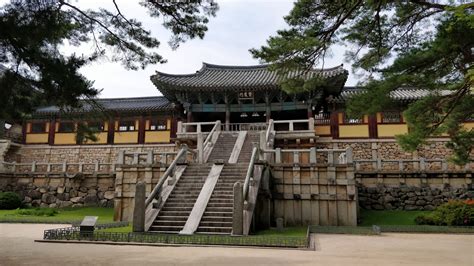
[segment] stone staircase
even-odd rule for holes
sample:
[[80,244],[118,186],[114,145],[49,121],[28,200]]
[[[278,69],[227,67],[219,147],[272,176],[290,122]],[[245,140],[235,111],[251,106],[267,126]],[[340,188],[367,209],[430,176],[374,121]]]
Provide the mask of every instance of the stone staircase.
[[258,143],[259,141],[259,134],[257,133],[252,132],[248,132],[242,148],[239,155],[237,163],[249,163],[251,158],[252,151],[254,146],[253,143]]
[[248,165],[244,163],[240,163],[236,164],[226,164],[223,169],[206,208],[196,233],[209,234],[230,234],[232,230],[233,200],[233,186],[235,182],[239,181],[243,182],[244,181]]
[[211,166],[210,164],[191,164],[186,167],[184,172],[159,213],[149,230],[149,232],[169,233],[177,233],[182,230],[192,210],[206,178],[210,172]]
[[218,139],[214,145],[213,149],[210,155],[209,154],[208,163],[212,163],[217,160],[223,160],[223,162],[227,162],[228,161],[233,149],[238,136],[238,132],[221,132]]
[[218,181],[207,206],[196,233],[209,234],[230,234],[232,230],[233,200],[233,185],[238,181],[244,182],[253,147],[253,142],[258,142],[259,136],[258,134],[248,132],[238,158],[238,163],[234,164],[225,164]]
[[248,133],[241,150],[236,164],[229,164],[228,161],[238,137],[238,132],[221,132],[208,159],[208,164],[189,164],[160,211],[157,217],[150,228],[148,232],[171,233],[179,233],[184,227],[200,193],[206,178],[207,177],[214,162],[220,160],[224,163],[224,166],[199,223],[196,233],[205,234],[231,234],[232,230],[233,202],[233,185],[238,181],[244,182],[253,147],[253,142],[258,142],[260,136],[255,133]]

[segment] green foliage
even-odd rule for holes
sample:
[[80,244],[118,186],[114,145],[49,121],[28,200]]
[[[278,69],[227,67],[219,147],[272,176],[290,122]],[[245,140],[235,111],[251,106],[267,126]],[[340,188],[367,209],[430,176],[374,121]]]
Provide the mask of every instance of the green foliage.
[[[99,216],[98,222],[103,223],[108,223],[113,221],[114,212],[114,208],[86,207],[79,208],[73,208],[55,209],[51,209],[57,213],[53,216],[40,216],[34,215],[34,211],[28,214],[28,208],[24,214],[19,214],[18,210],[0,210],[0,222],[24,222],[47,223],[65,223],[80,222],[86,216]],[[43,210],[42,208],[39,210]]]
[[452,200],[437,207],[433,212],[416,217],[416,223],[422,225],[437,225],[460,226],[474,226],[474,202],[468,201]]
[[20,207],[21,207],[22,203],[21,199],[18,194],[17,194],[13,192],[0,192],[0,210],[9,210],[16,209]]
[[33,208],[31,209],[19,209],[17,210],[17,214],[23,216],[40,216],[49,217],[57,215],[59,213],[58,210],[51,208]]
[[[254,56],[272,64],[272,68],[282,77],[284,85],[291,71],[312,68],[322,63],[334,44],[346,45],[346,60],[351,62],[354,70],[362,79],[361,85],[366,89],[366,93],[360,94],[349,101],[348,111],[350,116],[359,116],[384,110],[394,105],[389,98],[389,93],[396,89],[417,87],[425,90],[431,97],[411,104],[405,114],[410,129],[407,135],[399,137],[400,144],[407,150],[415,150],[430,136],[446,133],[452,138],[449,147],[454,150],[454,161],[460,164],[467,162],[469,152],[473,149],[472,132],[467,132],[460,127],[461,122],[474,115],[474,101],[472,91],[474,80],[473,55],[472,50],[474,39],[474,4],[461,1],[385,1],[359,0],[343,1],[324,1],[298,0],[293,9],[285,19],[289,27],[268,39],[267,45],[250,51]],[[296,92],[303,90],[306,85],[301,82],[282,87],[287,91]],[[450,93],[442,92],[449,89]]]
[[[100,91],[93,87],[93,83],[79,73],[79,69],[85,65],[103,58],[122,63],[125,68],[134,70],[151,64],[162,63],[167,61],[156,52],[160,43],[137,19],[125,17],[116,1],[112,1],[115,8],[110,10],[98,6],[95,10],[84,10],[75,5],[77,1],[60,0],[31,1],[27,0],[15,0],[0,7],[0,63],[8,67],[0,76],[0,117],[6,121],[25,118],[41,105],[56,105],[62,108],[80,108],[82,103],[78,99],[93,99]],[[171,42],[174,49],[186,39],[202,38],[207,30],[208,17],[215,16],[218,6],[212,1],[187,1],[179,2],[143,0],[139,3],[149,11],[151,16],[158,17],[163,21],[163,26],[173,33]],[[80,56],[75,54],[64,54],[61,49],[64,45],[76,47],[85,44],[93,44],[90,52]]]

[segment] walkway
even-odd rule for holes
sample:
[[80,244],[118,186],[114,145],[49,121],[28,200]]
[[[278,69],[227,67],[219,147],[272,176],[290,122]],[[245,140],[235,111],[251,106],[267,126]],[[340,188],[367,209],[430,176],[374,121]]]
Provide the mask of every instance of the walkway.
[[32,240],[42,238],[42,230],[63,226],[57,225],[15,224],[0,224],[0,265],[142,265],[146,263],[165,265],[311,265],[454,265],[474,265],[474,235],[414,234],[386,234],[382,236],[324,235],[317,235],[317,251],[282,250],[270,249],[182,247],[113,246],[109,245],[37,243]]

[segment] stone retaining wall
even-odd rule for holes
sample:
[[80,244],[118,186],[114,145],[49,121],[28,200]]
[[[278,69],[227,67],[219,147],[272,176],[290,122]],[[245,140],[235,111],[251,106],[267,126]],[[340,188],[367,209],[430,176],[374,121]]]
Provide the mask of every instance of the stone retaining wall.
[[399,187],[390,187],[383,185],[375,187],[370,187],[358,186],[359,206],[364,209],[373,210],[433,210],[435,207],[452,199],[461,199],[474,198],[474,191],[470,191],[466,188],[453,188],[449,186],[445,186],[444,188],[433,188],[428,186],[422,187],[409,186],[403,185]]
[[15,177],[4,175],[0,175],[0,191],[12,191],[18,193],[26,206],[35,207],[49,207],[53,208],[89,206],[114,207],[114,195],[115,187],[114,183],[115,179],[114,175],[100,176],[85,176],[82,178],[79,177],[72,179],[68,177],[47,177],[38,175],[36,176],[27,176]]

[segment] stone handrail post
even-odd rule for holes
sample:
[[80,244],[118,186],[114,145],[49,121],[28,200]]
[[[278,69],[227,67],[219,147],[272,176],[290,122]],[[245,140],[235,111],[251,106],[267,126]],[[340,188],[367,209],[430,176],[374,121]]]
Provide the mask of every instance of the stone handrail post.
[[154,160],[154,157],[153,152],[154,151],[150,150],[148,151],[147,152],[147,164],[149,165],[153,164]]
[[183,128],[183,126],[182,121],[178,121],[177,128],[177,132],[180,133],[184,133]]
[[328,165],[332,166],[333,164],[334,166],[334,151],[330,150],[329,149],[327,158],[328,162]]
[[[62,172],[67,172],[67,163],[65,160],[62,164]],[[98,163],[97,164],[98,166]]]
[[425,171],[426,169],[426,167],[425,158],[420,158],[420,162],[419,165],[420,171]]
[[120,165],[125,163],[125,150],[119,150],[117,161],[117,164],[121,164]]
[[95,173],[99,172],[100,168],[99,165],[99,161],[95,161],[94,168],[94,172],[97,172]]
[[244,206],[243,191],[242,184],[239,180],[234,184],[233,189],[233,199],[234,205],[233,203],[232,231],[232,235],[242,235],[243,233],[243,216]]
[[294,131],[294,123],[295,122],[291,121],[289,123],[289,131]]
[[311,147],[310,150],[310,163],[312,164],[316,164],[317,162],[317,160],[316,147]]
[[198,132],[197,135],[197,145],[198,157],[198,161],[199,163],[203,163],[203,156],[204,152],[203,141],[203,137],[202,132]]
[[145,214],[146,208],[145,204],[146,198],[146,186],[144,182],[139,182],[136,184],[135,197],[134,203],[133,218],[133,232],[144,232],[145,230]]
[[299,165],[299,157],[300,153],[298,151],[294,151],[293,154],[293,164],[297,165],[298,163]]
[[36,165],[36,161],[33,161],[32,164],[31,170],[32,172],[36,172],[36,167],[37,169]]
[[308,130],[313,130],[314,132],[314,128],[315,122],[314,117],[312,117],[308,119]]
[[282,161],[282,157],[281,148],[276,148],[275,151],[275,163],[281,163]]
[[346,163],[348,164],[352,164],[353,162],[353,152],[352,147],[347,147],[345,152],[346,156]]

